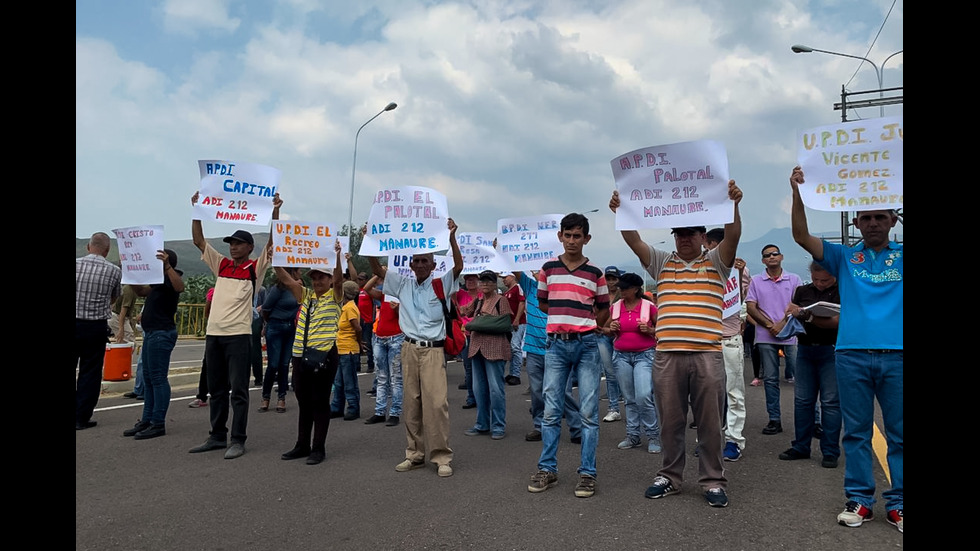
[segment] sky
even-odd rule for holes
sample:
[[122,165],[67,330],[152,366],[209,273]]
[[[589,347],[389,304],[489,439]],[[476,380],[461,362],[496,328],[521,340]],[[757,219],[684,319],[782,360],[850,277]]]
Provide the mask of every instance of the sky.
[[[624,153],[651,146],[706,139],[724,143],[730,174],[745,194],[740,206],[744,242],[791,224],[789,175],[796,162],[796,136],[804,130],[841,122],[840,91],[878,90],[878,70],[862,60],[821,53],[793,54],[794,44],[867,58],[880,68],[883,87],[903,87],[903,48],[904,0],[357,0],[76,0],[76,238],[127,226],[163,225],[167,240],[190,239],[191,197],[200,183],[198,159],[220,159],[269,165],[281,170],[282,218],[344,223],[348,220],[356,133],[391,101],[399,106],[376,117],[357,134],[353,218],[356,225],[365,222],[376,190],[398,186],[424,186],[443,192],[460,232],[493,232],[498,219],[573,212],[588,213],[593,238],[584,253],[598,266],[635,260],[615,228],[615,218],[607,206],[615,185],[609,161]],[[841,214],[808,210],[811,232],[840,234]],[[647,243],[673,242],[668,230],[641,230]],[[205,236],[229,235],[236,227],[205,221]],[[879,117],[878,107],[849,110],[848,121]],[[885,116],[903,115],[902,104],[884,107]]]

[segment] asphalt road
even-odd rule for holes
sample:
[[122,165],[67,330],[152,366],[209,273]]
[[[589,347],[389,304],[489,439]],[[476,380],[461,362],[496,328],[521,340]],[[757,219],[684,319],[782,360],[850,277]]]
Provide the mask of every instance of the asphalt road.
[[[776,458],[792,441],[792,385],[782,384],[783,434],[768,437],[760,433],[767,420],[762,387],[747,386],[746,450],[741,461],[726,464],[731,505],[724,509],[709,508],[696,484],[697,460],[690,452],[682,492],[656,501],[643,497],[662,459],[641,449],[617,450],[625,431],[624,422],[602,423],[597,457],[598,479],[596,496],[585,500],[574,496],[579,447],[569,442],[566,430],[558,451],[559,485],[536,495],[525,489],[535,469],[542,444],[524,441],[523,434],[532,428],[524,385],[507,387],[507,437],[499,441],[462,435],[475,419],[475,410],[461,410],[466,391],[455,389],[464,376],[461,362],[447,364],[455,476],[439,479],[433,466],[401,474],[393,467],[404,458],[405,428],[362,424],[373,409],[370,374],[360,374],[362,420],[333,420],[327,442],[327,459],[316,467],[278,457],[295,443],[298,407],[290,393],[286,413],[257,413],[258,388],[251,391],[247,453],[240,459],[225,460],[221,451],[190,455],[186,450],[205,441],[209,428],[208,409],[188,409],[197,382],[176,385],[164,437],[139,442],[121,435],[140,417],[142,403],[120,397],[132,383],[118,383],[101,397],[94,418],[99,426],[76,433],[76,550],[499,549],[651,549],[706,549],[730,551],[744,549],[901,549],[904,536],[885,521],[882,501],[875,506],[876,520],[856,529],[838,526],[835,515],[843,509],[844,457],[838,469],[822,469],[817,452],[810,460],[786,462]],[[200,366],[204,341],[181,341],[173,359],[174,371]],[[879,492],[889,484],[879,464],[875,464]],[[688,430],[688,450],[693,453],[696,431]]]

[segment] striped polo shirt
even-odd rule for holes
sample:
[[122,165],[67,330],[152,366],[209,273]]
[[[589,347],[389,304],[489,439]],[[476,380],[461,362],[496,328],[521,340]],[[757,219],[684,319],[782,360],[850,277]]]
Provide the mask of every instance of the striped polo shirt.
[[656,325],[657,351],[722,351],[722,316],[726,281],[732,268],[723,266],[718,248],[704,253],[690,262],[685,262],[675,254],[651,248],[652,263],[647,270],[656,281],[657,320]]
[[291,355],[298,357],[302,356],[304,347],[304,339],[308,347],[322,351],[328,351],[334,346],[337,337],[340,308],[334,297],[333,287],[319,297],[310,288],[304,288],[304,296],[297,320],[297,327]]
[[556,260],[545,263],[537,275],[538,284],[537,293],[539,302],[548,302],[548,317],[546,329],[547,333],[581,333],[594,331],[597,327],[595,310],[609,307],[609,294],[603,271],[588,261],[574,270],[569,270],[561,260]]

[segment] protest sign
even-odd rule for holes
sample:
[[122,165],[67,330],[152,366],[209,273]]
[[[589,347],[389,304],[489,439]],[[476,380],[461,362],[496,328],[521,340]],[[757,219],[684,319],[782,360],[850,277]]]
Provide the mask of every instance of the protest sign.
[[561,219],[566,215],[560,214],[547,214],[528,217],[501,219],[497,221],[497,250],[507,269],[503,271],[518,271],[539,270],[545,262],[556,259],[564,250],[558,237]]
[[268,225],[273,211],[273,199],[278,190],[281,171],[275,168],[252,163],[238,163],[221,160],[198,160],[201,179],[198,202],[193,207],[193,219],[236,224]]
[[496,234],[492,233],[476,233],[468,232],[462,233],[458,232],[456,236],[464,262],[462,273],[479,273],[486,270],[490,270],[498,273],[512,271],[508,263],[498,255],[493,245]]
[[341,243],[342,270],[346,268],[343,255],[348,252],[349,236],[337,236],[335,230],[341,226],[331,223],[288,220],[288,221],[277,220],[272,222],[273,244],[273,252],[272,265],[283,267],[316,267],[333,269],[336,256],[334,245],[338,239]]
[[[412,255],[406,254],[393,254],[388,256],[388,261],[387,270],[395,270],[399,274],[408,277],[414,277],[414,273],[411,269],[411,263]],[[432,270],[432,276],[436,278],[440,277],[453,267],[452,255],[434,255],[433,259],[436,267]]]
[[741,309],[741,291],[739,283],[740,274],[738,270],[732,269],[726,283],[726,291],[723,297],[723,319],[735,314],[739,314]]
[[798,136],[798,163],[804,171],[805,183],[799,186],[801,197],[806,207],[824,211],[853,211],[903,208],[903,116],[870,119],[825,126],[805,131]]
[[163,263],[156,257],[157,251],[164,249],[163,225],[151,225],[120,228],[112,230],[117,240],[122,276],[122,283],[137,285],[162,284],[164,280],[164,272]]
[[416,186],[407,186],[398,188],[382,189],[377,193],[369,215],[366,234],[359,250],[360,256],[388,256],[394,253],[443,253],[449,249],[449,230],[447,226],[448,212],[446,198],[442,193],[428,188]]
[[708,140],[688,142],[656,146],[639,149],[614,158],[611,165],[621,204],[616,213],[616,230],[624,230],[725,224],[734,220],[734,202],[728,199],[729,168],[725,148],[720,142]]

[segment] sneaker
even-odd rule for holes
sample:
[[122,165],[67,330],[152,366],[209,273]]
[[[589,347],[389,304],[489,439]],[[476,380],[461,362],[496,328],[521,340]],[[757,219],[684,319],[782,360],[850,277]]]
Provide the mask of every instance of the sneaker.
[[648,453],[654,454],[658,454],[662,452],[662,446],[661,442],[659,438],[650,438],[648,445]]
[[770,420],[766,426],[762,431],[762,434],[767,435],[772,435],[783,432],[780,421]]
[[592,497],[595,492],[596,479],[594,477],[587,475],[581,475],[579,481],[574,490],[575,497],[585,498]]
[[494,440],[500,440],[504,438],[505,438],[505,433],[501,432],[499,433],[493,433],[490,437]]
[[462,409],[472,409],[477,407],[475,402],[473,403],[465,403],[462,405]]
[[197,408],[208,407],[208,402],[200,399],[195,399],[190,404],[189,402],[188,407],[193,408]]
[[639,436],[627,436],[624,440],[620,442],[617,446],[618,449],[628,449],[635,448],[641,446],[641,441]]
[[525,435],[525,440],[531,442],[542,441],[542,436],[540,430],[534,429]]
[[368,391],[367,390],[366,395],[374,397],[376,397],[377,393],[376,389],[372,389]]
[[602,420],[604,422],[613,422],[618,421],[622,418],[620,412],[616,411],[609,411]]
[[407,472],[416,469],[425,467],[424,461],[414,462],[408,459],[407,459],[395,466],[395,470],[398,472]]
[[886,519],[889,523],[897,527],[898,531],[903,534],[903,510],[899,509],[897,510],[892,510],[887,512]]
[[870,509],[852,500],[846,503],[844,511],[837,516],[838,524],[850,527],[860,527],[864,522],[873,520],[873,511]]
[[751,381],[750,386],[757,387],[761,385],[762,384],[762,380],[758,378],[755,378]]
[[399,416],[390,415],[387,420],[386,424],[384,425],[389,427],[398,425],[400,420]]
[[463,435],[470,436],[474,436],[490,434],[490,430],[479,430],[474,427],[465,430]]
[[739,447],[736,443],[732,442],[727,442],[723,452],[723,457],[724,461],[734,462],[738,461],[741,457],[741,452]]
[[350,411],[344,415],[343,418],[345,421],[349,421],[358,419],[361,417],[360,416],[359,412],[351,411]]
[[386,419],[384,415],[374,414],[365,421],[364,424],[375,424],[385,422]]
[[652,499],[656,499],[679,492],[672,484],[670,480],[663,476],[657,476],[654,480],[653,484],[645,491],[645,497]]
[[245,453],[245,449],[243,444],[239,442],[233,442],[228,448],[224,456],[225,459],[233,459],[241,457]]
[[835,468],[838,466],[839,458],[836,456],[828,455],[824,455],[821,462],[821,466],[825,468]]
[[437,472],[439,477],[451,477],[453,474],[453,468],[448,464],[439,465]]
[[150,422],[139,421],[131,428],[123,431],[123,436],[128,437],[133,437],[138,433],[150,427]]
[[706,499],[709,505],[713,507],[728,507],[729,501],[726,493],[723,488],[711,488],[704,493]]
[[508,375],[505,379],[506,384],[510,386],[516,386],[521,384],[521,380],[520,377],[512,375]]
[[779,454],[778,459],[786,461],[793,460],[809,459],[811,454],[801,452],[794,448],[790,448],[785,451]]
[[542,492],[558,484],[558,479],[557,474],[547,471],[540,470],[532,476],[528,487],[528,491],[534,493]]

